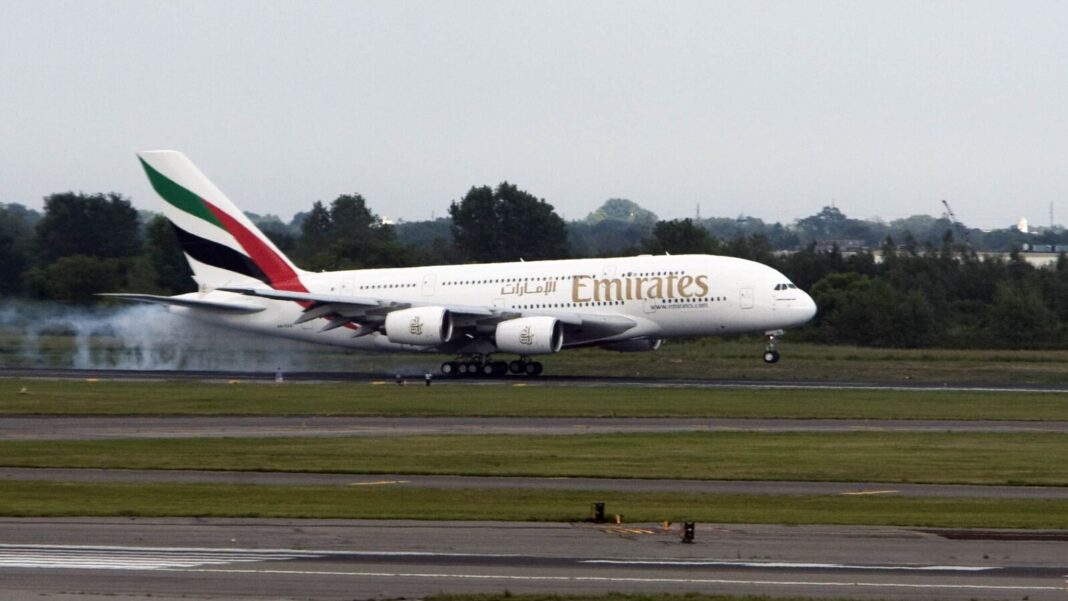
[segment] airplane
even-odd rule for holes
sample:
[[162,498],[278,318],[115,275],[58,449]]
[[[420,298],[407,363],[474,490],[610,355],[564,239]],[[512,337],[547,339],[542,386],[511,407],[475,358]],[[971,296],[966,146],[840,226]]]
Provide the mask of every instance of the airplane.
[[[772,365],[781,358],[774,341],[786,329],[807,323],[817,313],[813,299],[777,270],[752,260],[710,255],[666,255],[353,270],[315,273],[296,267],[185,155],[173,150],[139,152],[139,161],[160,198],[198,286],[197,292],[170,296],[113,292],[103,296],[166,305],[172,312],[225,328],[365,351],[446,353],[456,357],[440,366],[442,376],[540,375],[544,366],[534,358],[574,348],[595,347],[621,352],[656,351],[667,338],[761,333],[768,338],[762,360]],[[510,362],[495,359],[500,353],[519,356]]]

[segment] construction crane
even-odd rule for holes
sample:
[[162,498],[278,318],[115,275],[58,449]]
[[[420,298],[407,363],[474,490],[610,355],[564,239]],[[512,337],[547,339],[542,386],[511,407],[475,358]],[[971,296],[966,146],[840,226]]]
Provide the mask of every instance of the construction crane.
[[943,216],[948,218],[954,226],[959,226],[962,233],[965,244],[970,248],[971,244],[970,239],[970,233],[967,227],[966,227],[960,222],[947,201],[944,198],[941,202],[945,209]]

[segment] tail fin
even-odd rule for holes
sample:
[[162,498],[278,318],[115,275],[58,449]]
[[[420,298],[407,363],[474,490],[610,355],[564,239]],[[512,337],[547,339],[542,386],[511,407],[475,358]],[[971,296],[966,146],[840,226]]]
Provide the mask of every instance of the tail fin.
[[177,151],[159,150],[138,153],[139,159],[154,189],[164,201],[164,213],[171,223],[201,289],[212,289],[225,286],[254,284],[258,281],[280,290],[306,291],[299,279],[299,271],[255,225],[183,154]]

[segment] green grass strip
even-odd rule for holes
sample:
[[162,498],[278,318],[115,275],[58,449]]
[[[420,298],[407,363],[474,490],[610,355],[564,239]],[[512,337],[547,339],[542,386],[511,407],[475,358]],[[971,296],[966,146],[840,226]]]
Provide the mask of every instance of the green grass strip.
[[754,523],[884,525],[935,527],[1068,528],[1068,500],[957,499],[916,497],[789,496],[590,492],[498,489],[432,489],[389,487],[310,487],[198,484],[68,483],[9,481],[0,486],[0,515],[26,517],[60,516],[229,517],[541,521],[567,522],[587,519],[591,502],[606,501],[609,514],[622,514],[626,523],[693,520],[708,523]]
[[515,476],[756,480],[851,481],[986,484],[1068,485],[1068,437],[1060,434],[894,433],[872,432],[842,433],[781,433],[715,432],[708,433],[520,436],[516,435],[310,438],[97,440],[79,441],[0,441],[0,466],[103,468],[238,470]]
[[0,379],[0,414],[143,415],[254,415],[429,416],[696,417],[749,418],[1068,420],[1068,394],[940,391],[699,389],[610,387],[514,386],[509,384],[477,386],[444,383],[432,386],[371,385],[365,382],[320,384],[236,384],[193,382],[100,382]]

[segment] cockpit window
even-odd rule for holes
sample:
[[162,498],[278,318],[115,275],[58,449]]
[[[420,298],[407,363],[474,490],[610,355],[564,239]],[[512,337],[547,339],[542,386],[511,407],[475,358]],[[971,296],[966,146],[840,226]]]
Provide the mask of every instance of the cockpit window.
[[780,283],[782,284],[777,284],[774,288],[775,292],[776,291],[791,289],[797,289],[797,286],[791,283]]

